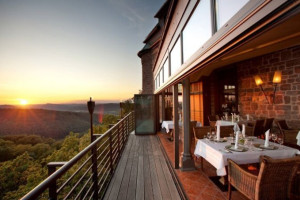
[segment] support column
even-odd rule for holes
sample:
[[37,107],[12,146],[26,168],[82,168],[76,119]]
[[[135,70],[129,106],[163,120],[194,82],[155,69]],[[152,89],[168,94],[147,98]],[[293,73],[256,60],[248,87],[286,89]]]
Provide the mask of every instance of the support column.
[[175,164],[174,162],[175,169],[179,169],[179,127],[178,120],[179,122],[178,109],[178,84],[175,84],[173,87],[173,119],[174,127],[173,131],[174,135],[174,144],[175,160]]
[[165,93],[163,90],[161,97],[162,97],[162,103],[161,101],[162,104],[162,108],[161,106],[162,110],[162,121],[165,121]]
[[185,78],[187,79],[183,80],[183,129],[184,133],[183,134],[184,140],[183,153],[181,157],[182,165],[182,166],[181,170],[184,171],[195,170],[195,167],[193,159],[190,152],[191,143],[190,138],[190,83],[189,78]]

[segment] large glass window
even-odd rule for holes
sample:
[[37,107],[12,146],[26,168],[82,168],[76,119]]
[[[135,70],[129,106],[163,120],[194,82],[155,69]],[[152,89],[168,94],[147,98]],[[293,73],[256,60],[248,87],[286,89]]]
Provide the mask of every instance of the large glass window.
[[204,120],[203,115],[204,117],[203,100],[203,86],[202,82],[197,82],[199,83],[192,83],[190,89],[190,120],[193,121],[198,121],[204,124]]
[[168,80],[169,74],[169,62],[168,58],[167,58],[164,63],[163,68],[164,80],[162,81],[166,82]]
[[191,57],[191,55],[195,53],[212,35],[211,16],[210,0],[201,0],[198,5],[192,16],[183,31],[183,52],[184,62]]
[[164,81],[163,80],[163,69],[161,69],[159,75],[160,73],[160,86],[162,86]]
[[249,0],[216,0],[216,4],[217,22],[217,29],[219,30],[229,19],[233,17],[233,15],[237,13]]
[[171,74],[174,74],[181,65],[181,41],[180,37],[179,37],[170,53],[171,65]]

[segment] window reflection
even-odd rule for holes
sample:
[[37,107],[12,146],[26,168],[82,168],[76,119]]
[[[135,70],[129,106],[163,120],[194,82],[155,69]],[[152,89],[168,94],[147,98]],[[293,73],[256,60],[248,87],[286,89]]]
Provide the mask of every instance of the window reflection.
[[210,0],[201,0],[189,21],[183,31],[183,52],[184,62],[186,62],[186,60],[190,58],[190,56],[198,50],[212,35],[211,19],[211,15]]
[[160,73],[160,86],[162,86],[164,81],[163,80],[163,69],[161,69],[159,75]]
[[216,0],[216,4],[217,22],[217,28],[218,30],[235,14],[250,0]]
[[180,37],[179,37],[170,53],[171,65],[171,74],[174,74],[181,65],[181,50],[180,45],[181,47],[180,43],[181,43]]
[[168,58],[167,58],[163,66],[164,73],[163,71],[164,77],[164,81],[165,83],[168,79],[169,75],[169,62]]

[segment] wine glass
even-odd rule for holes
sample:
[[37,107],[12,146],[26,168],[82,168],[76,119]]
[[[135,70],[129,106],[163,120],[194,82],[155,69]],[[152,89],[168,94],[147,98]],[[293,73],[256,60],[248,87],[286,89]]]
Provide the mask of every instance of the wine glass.
[[234,141],[234,134],[231,133],[230,136],[230,143],[233,143]]
[[212,135],[212,139],[215,140],[216,139],[216,135],[214,131],[210,134]]
[[210,141],[212,136],[210,133],[210,132],[207,132],[207,137]]
[[277,142],[280,144],[280,148],[282,146],[283,142],[284,142],[282,137],[278,136],[277,138]]
[[278,137],[277,134],[273,133],[272,132],[271,137],[272,139],[275,144],[275,140],[276,141]]

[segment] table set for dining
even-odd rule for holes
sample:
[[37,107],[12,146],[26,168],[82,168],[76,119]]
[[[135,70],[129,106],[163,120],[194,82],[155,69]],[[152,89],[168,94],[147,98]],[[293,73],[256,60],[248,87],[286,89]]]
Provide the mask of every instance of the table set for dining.
[[[168,133],[172,130],[174,129],[174,122],[172,121],[163,121],[161,127],[166,130],[166,133]],[[202,126],[201,122],[197,121],[196,123],[196,127],[200,127]],[[179,126],[182,126],[182,121],[179,121]]]
[[226,174],[227,158],[234,160],[237,164],[245,164],[258,163],[260,155],[266,155],[272,158],[279,159],[292,157],[300,153],[297,149],[292,148],[282,145],[276,143],[270,142],[268,148],[264,146],[265,140],[260,139],[253,137],[249,137],[247,140],[248,142],[244,144],[239,144],[239,148],[237,149],[234,148],[233,138],[226,138],[219,141],[207,139],[202,139],[197,141],[196,147],[194,152],[195,156],[203,158],[213,165],[216,169],[218,176],[225,176]]

